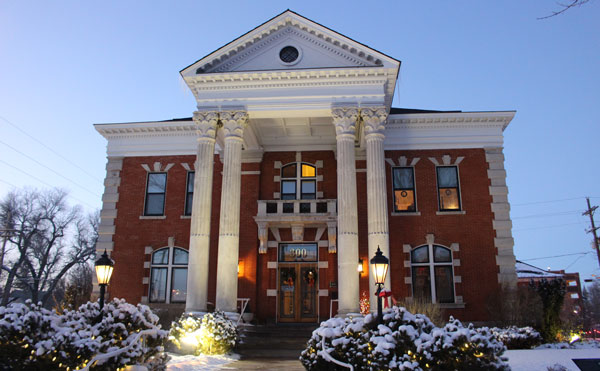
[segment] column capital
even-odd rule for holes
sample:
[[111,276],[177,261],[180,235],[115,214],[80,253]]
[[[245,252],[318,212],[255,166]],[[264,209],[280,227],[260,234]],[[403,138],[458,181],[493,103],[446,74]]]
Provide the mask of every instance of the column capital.
[[356,125],[359,114],[359,111],[357,107],[333,107],[332,112],[333,122],[335,126],[336,134],[338,136],[348,135],[355,136]]
[[236,138],[240,140],[243,138],[243,133],[244,129],[247,125],[248,121],[248,115],[247,111],[241,110],[229,110],[227,111],[223,111],[219,114],[222,125],[223,125],[222,130],[224,131],[225,139],[232,138]]
[[382,106],[375,107],[369,107],[361,108],[360,115],[364,123],[364,128],[365,138],[368,139],[373,136],[377,135],[383,138],[385,127],[385,123],[388,116],[386,108]]
[[217,111],[195,111],[193,115],[193,120],[196,125],[196,129],[198,136],[199,141],[202,139],[215,140],[217,125],[219,116]]

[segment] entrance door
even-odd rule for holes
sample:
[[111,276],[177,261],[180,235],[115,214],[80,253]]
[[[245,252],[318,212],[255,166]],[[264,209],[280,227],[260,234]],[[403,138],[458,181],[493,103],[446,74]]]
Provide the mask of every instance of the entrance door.
[[280,264],[279,271],[279,322],[316,322],[318,318],[317,313],[317,289],[318,285],[317,276],[317,268],[316,264],[302,263],[294,264]]
[[279,249],[278,280],[278,321],[283,322],[317,322],[318,318],[318,274],[317,255],[318,249],[316,243],[294,243],[290,244],[280,244]]

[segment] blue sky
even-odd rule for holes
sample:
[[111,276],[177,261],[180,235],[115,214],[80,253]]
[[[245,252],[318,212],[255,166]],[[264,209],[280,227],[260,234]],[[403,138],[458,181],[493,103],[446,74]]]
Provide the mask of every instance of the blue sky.
[[[212,2],[190,1],[0,1],[0,198],[14,188],[60,186],[70,190],[71,201],[88,209],[99,208],[105,173],[105,141],[93,128],[93,123],[157,120],[191,116],[196,103],[178,75],[179,70],[288,8],[402,61],[394,106],[431,109],[458,109],[466,111],[517,110],[515,118],[505,132],[505,152],[517,258],[538,266],[579,271],[584,279],[600,273],[589,234],[584,233],[590,221],[581,215],[586,206],[584,196],[592,196],[592,204],[600,204],[597,167],[599,120],[593,114],[600,104],[600,2],[594,1],[547,20],[536,20],[558,8],[554,1],[344,1],[230,1]],[[588,252],[588,254],[549,258],[543,257]]]

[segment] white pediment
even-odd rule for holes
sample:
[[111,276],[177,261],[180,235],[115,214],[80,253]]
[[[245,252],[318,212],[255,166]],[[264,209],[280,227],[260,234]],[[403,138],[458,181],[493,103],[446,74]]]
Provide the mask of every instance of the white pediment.
[[[370,67],[399,68],[400,62],[379,52],[288,10],[203,58],[181,71],[184,78],[202,74],[259,71],[292,70],[335,68]],[[295,48],[299,54],[298,58],[292,62],[287,63],[280,58],[280,53],[283,48],[289,46]]]

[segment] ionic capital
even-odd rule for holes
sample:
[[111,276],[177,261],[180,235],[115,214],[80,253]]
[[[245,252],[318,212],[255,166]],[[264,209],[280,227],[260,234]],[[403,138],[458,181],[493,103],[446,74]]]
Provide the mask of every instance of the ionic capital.
[[198,140],[208,139],[209,140],[215,140],[217,125],[219,117],[217,111],[195,111],[193,116],[193,120],[196,125],[196,129],[198,136]]
[[222,129],[226,140],[227,139],[242,139],[244,129],[247,125],[248,121],[248,114],[246,111],[236,110],[232,110],[230,111],[224,111],[220,112],[220,120],[223,126]]
[[376,136],[383,137],[385,128],[385,124],[388,115],[385,107],[381,106],[382,107],[366,107],[361,109],[360,115],[364,123],[364,128],[365,138],[368,139],[371,137]]
[[355,136],[356,125],[359,114],[358,108],[354,107],[333,107],[332,110],[333,123],[334,123],[337,137],[344,136],[348,135]]

